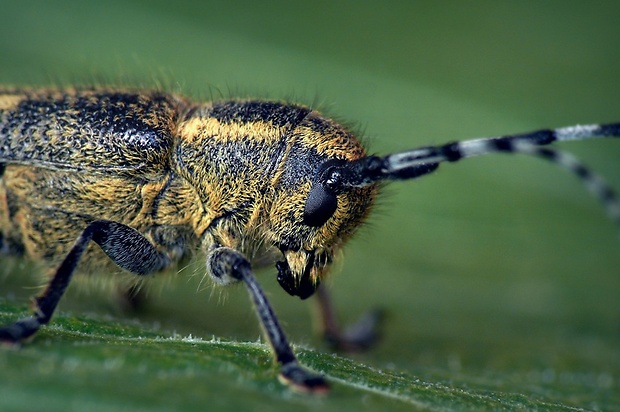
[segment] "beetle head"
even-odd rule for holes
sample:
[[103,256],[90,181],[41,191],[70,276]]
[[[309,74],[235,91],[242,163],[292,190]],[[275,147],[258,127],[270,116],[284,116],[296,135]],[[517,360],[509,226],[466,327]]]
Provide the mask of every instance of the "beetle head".
[[374,200],[377,188],[373,183],[364,187],[340,185],[341,177],[356,173],[346,168],[367,158],[363,146],[347,129],[305,107],[269,101],[239,101],[233,100],[205,105],[189,112],[179,130],[180,137],[175,148],[175,171],[190,184],[200,200],[197,206],[206,205],[197,215],[208,214],[196,224],[198,233],[206,233],[205,245],[219,244],[238,249],[258,263],[272,262],[272,252],[276,252],[278,281],[289,294],[305,298],[313,293],[323,277],[328,266],[343,244],[355,231],[366,217]]
[[366,156],[365,150],[356,138],[343,127],[311,111],[294,129],[291,134],[292,146],[283,160],[280,179],[275,188],[274,200],[269,211],[267,238],[270,243],[278,247],[285,260],[277,262],[278,282],[290,294],[304,299],[313,294],[326,272],[335,255],[363,222],[370,210],[377,191],[377,186],[340,188],[336,182],[349,164]]

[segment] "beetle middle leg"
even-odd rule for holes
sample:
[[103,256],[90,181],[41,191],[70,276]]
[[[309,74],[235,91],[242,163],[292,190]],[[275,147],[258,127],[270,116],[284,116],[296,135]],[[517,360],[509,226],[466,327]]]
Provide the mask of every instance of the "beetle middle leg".
[[32,316],[17,321],[0,329],[0,342],[8,344],[19,344],[35,334],[41,326],[49,322],[73,275],[79,261],[91,240],[98,244],[108,257],[121,268],[138,275],[146,275],[166,268],[170,263],[169,257],[158,251],[142,234],[126,225],[106,220],[98,220],[90,223],[78,238],[43,292],[33,300],[34,306],[34,312]]
[[211,250],[207,259],[207,265],[209,272],[216,282],[222,284],[228,284],[240,281],[244,283],[253,302],[262,327],[270,343],[276,359],[280,367],[279,377],[282,383],[290,385],[294,389],[304,392],[324,392],[328,390],[328,385],[322,377],[308,371],[301,366],[291,348],[275,314],[265,295],[252,272],[250,263],[241,253],[231,248],[220,246],[214,246]]

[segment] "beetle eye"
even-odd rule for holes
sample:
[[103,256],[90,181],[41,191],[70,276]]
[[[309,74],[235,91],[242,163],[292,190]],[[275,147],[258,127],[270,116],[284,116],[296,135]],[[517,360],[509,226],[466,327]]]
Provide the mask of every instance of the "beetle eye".
[[325,189],[323,185],[319,183],[314,183],[311,189],[306,200],[303,219],[305,224],[312,227],[318,227],[323,225],[334,213],[337,207],[337,198],[335,194]]

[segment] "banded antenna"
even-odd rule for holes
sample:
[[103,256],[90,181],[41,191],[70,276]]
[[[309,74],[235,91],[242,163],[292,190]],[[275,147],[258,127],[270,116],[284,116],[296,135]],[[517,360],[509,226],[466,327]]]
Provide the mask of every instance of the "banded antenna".
[[[620,225],[620,203],[614,191],[604,179],[593,172],[573,155],[556,149],[542,147],[558,141],[582,140],[596,138],[620,137],[620,123],[602,125],[580,125],[555,129],[546,129],[524,134],[475,139],[449,143],[437,146],[429,146],[392,154],[383,157],[369,156],[352,162],[340,161],[327,161],[315,178],[311,192],[333,202],[335,207],[336,195],[354,187],[364,187],[380,181],[414,179],[430,173],[437,169],[440,163],[455,162],[468,158],[495,153],[515,153],[536,156],[552,162],[576,175],[588,189],[603,205],[611,219]],[[319,203],[316,197],[312,202]]]

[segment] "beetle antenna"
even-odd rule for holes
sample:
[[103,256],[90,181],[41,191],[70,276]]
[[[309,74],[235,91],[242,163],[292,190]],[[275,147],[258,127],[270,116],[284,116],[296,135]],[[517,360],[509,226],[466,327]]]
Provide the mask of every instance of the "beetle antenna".
[[495,153],[521,153],[539,157],[552,162],[576,175],[594,196],[600,200],[611,218],[620,225],[620,203],[615,193],[602,177],[594,173],[574,156],[558,150],[542,147],[557,141],[566,141],[613,137],[620,137],[620,123],[601,125],[581,125],[552,129],[546,129],[524,134],[475,139],[435,146],[429,146],[388,155],[384,157],[370,156],[347,164],[343,169],[347,170],[336,186],[345,187],[361,187],[385,180],[401,180],[417,178],[436,170],[439,164],[445,162],[456,162],[466,158]]

